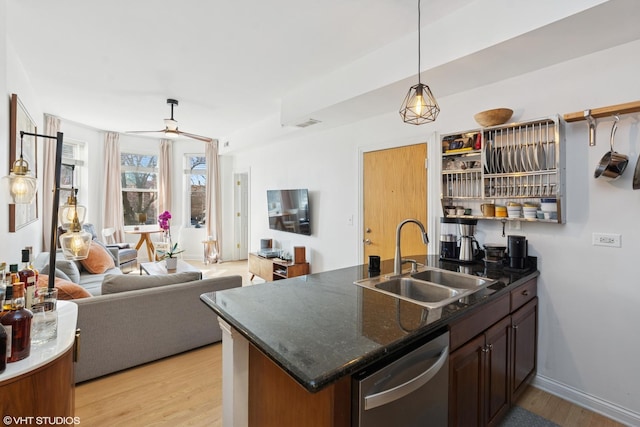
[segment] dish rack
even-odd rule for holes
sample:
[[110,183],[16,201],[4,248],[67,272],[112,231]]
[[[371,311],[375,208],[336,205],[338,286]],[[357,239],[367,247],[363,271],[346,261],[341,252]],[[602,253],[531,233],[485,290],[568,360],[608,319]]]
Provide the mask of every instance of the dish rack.
[[[525,122],[514,123],[444,135],[441,140],[442,144],[442,189],[441,198],[444,215],[448,217],[457,216],[448,214],[446,206],[461,206],[472,210],[471,218],[551,222],[565,223],[564,208],[564,123],[557,115]],[[557,202],[557,219],[496,218],[483,216],[479,207],[484,203],[492,203],[506,206],[509,202],[539,204],[541,198],[555,198]],[[449,142],[475,138],[479,133],[481,145],[457,149],[448,149]]]

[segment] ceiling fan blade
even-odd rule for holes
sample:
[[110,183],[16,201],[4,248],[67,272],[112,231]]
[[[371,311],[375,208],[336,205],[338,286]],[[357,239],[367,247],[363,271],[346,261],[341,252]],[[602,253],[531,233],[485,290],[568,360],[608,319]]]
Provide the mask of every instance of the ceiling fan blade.
[[160,129],[162,130],[144,131],[127,131],[124,133],[164,133],[165,131],[165,129]]
[[214,140],[211,138],[207,137],[189,133],[178,130],[176,131],[181,135],[198,140],[205,142],[211,142]]

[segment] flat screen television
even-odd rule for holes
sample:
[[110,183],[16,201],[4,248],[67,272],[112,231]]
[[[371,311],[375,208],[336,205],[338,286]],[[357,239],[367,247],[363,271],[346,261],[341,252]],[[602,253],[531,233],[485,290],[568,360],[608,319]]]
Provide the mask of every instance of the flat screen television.
[[270,229],[306,235],[311,235],[311,228],[308,189],[287,189],[285,190],[267,190],[268,216]]

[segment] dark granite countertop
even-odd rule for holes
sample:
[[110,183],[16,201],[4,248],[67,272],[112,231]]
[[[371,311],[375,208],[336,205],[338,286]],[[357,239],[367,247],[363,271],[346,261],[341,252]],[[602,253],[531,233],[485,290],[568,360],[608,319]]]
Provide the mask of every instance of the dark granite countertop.
[[[523,271],[511,271],[501,268],[486,268],[484,264],[460,264],[442,261],[436,256],[411,256],[424,265],[496,279],[495,284],[459,302],[431,311],[422,306],[356,285],[354,281],[370,277],[366,265],[346,268],[239,288],[203,294],[201,300],[309,391],[315,392],[345,376],[350,375],[430,335],[461,315],[469,307],[484,303],[494,296],[507,292],[509,287],[519,284],[539,274],[535,266],[535,258],[531,259],[531,268]],[[393,260],[382,261],[381,275],[393,272]]]

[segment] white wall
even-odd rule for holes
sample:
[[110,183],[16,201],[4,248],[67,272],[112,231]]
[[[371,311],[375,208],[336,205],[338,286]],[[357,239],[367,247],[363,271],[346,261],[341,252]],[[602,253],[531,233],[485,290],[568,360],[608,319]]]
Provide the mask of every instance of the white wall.
[[[567,225],[524,224],[521,231],[507,233],[527,235],[531,254],[539,257],[540,321],[538,383],[549,390],[631,424],[640,424],[640,375],[637,368],[640,351],[637,328],[640,323],[640,291],[635,264],[640,254],[640,238],[637,223],[640,206],[640,193],[632,190],[631,181],[640,149],[639,114],[621,116],[615,149],[630,156],[629,168],[621,180],[610,182],[593,179],[593,172],[601,156],[607,151],[611,120],[601,119],[597,130],[598,146],[588,147],[586,121],[566,125]],[[320,133],[300,131],[296,137],[288,136],[275,143],[233,154],[233,170],[251,170],[250,181],[250,251],[258,250],[260,238],[271,237],[285,245],[305,245],[313,273],[360,263],[358,256],[362,239],[360,209],[360,155],[372,147],[398,146],[429,140],[434,131],[447,133],[476,127],[472,114],[485,109],[506,106],[515,109],[513,120],[526,120],[557,113],[561,114],[637,100],[640,41],[629,44],[439,100],[442,111],[436,123],[419,127],[403,125],[393,104],[388,114]],[[268,230],[265,192],[269,188],[289,188],[306,187],[310,190],[313,227],[310,237]],[[500,223],[484,221],[478,227],[479,242],[505,242]],[[616,249],[591,246],[592,232],[622,233],[622,248]],[[438,171],[431,169],[430,180],[439,180]],[[346,221],[352,214],[355,219],[353,227]],[[429,194],[432,203],[440,194]]]
[[[10,131],[9,126],[9,101],[12,93],[16,93],[28,112],[36,123],[39,132],[43,129],[43,114],[36,96],[33,92],[27,75],[16,53],[7,39],[5,30],[6,22],[0,31],[0,62],[4,71],[0,76],[0,90],[2,88],[3,100],[0,104],[0,123],[2,123],[0,137],[0,151],[7,154],[0,157],[8,160]],[[4,245],[0,245],[0,260],[8,263],[20,263],[20,250],[27,246],[33,246],[35,253],[39,252],[42,246],[41,219],[44,215],[50,215],[49,211],[43,213],[40,193],[38,197],[38,220],[13,233],[9,233],[8,204],[10,199],[4,191],[0,196],[0,231],[5,239]],[[0,20],[6,20],[6,1],[0,1]],[[42,163],[43,142],[39,138],[38,147],[38,162]],[[8,166],[2,170],[2,177],[6,176],[10,170]]]

